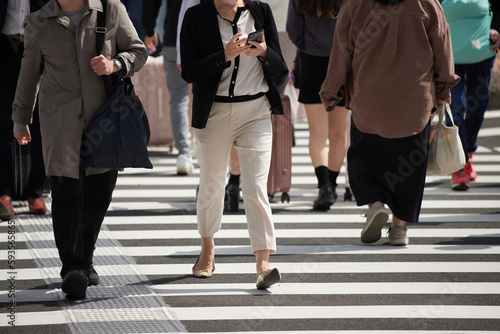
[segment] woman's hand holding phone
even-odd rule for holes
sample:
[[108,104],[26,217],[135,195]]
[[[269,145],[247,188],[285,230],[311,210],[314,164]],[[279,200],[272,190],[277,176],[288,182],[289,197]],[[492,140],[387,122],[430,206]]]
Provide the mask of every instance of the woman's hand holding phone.
[[244,53],[248,56],[261,57],[262,59],[266,59],[268,55],[267,45],[265,41],[264,30],[263,29],[256,31],[249,34],[247,40],[247,45],[251,45],[251,48]]
[[251,48],[251,45],[247,44],[246,43],[246,38],[239,39],[243,35],[240,33],[236,33],[230,40],[227,44],[225,50],[224,50],[226,62],[230,61],[236,57],[237,56],[245,52]]

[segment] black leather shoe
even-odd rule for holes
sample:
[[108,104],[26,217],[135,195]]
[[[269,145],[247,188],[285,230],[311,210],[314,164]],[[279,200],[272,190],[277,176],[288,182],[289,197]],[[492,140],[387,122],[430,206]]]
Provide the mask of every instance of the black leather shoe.
[[319,193],[315,201],[313,206],[313,210],[321,211],[325,211],[330,209],[330,206],[334,204],[335,200],[335,196],[331,186],[329,183],[327,183],[322,185],[319,189]]
[[66,298],[70,300],[78,300],[85,299],[87,287],[89,283],[88,275],[82,270],[72,270],[64,277],[61,289],[66,294]]
[[230,212],[238,212],[239,210],[239,186],[235,184],[228,184],[226,188],[226,194],[225,198],[227,199],[226,202],[226,209]]
[[95,285],[99,285],[100,283],[100,279],[98,274],[93,266],[94,265],[90,265],[89,272],[89,286]]

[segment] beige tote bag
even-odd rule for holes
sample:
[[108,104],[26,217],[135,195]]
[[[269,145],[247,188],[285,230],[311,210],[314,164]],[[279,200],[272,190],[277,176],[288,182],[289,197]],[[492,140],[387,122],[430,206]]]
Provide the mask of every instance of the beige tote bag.
[[[458,127],[453,123],[453,119],[450,107],[446,101],[443,101],[443,105],[438,109],[438,122],[431,125],[428,155],[427,173],[435,175],[445,175],[450,174],[463,168],[466,162],[465,155],[460,137],[459,136]],[[448,127],[446,124],[445,112],[449,115],[453,126]]]

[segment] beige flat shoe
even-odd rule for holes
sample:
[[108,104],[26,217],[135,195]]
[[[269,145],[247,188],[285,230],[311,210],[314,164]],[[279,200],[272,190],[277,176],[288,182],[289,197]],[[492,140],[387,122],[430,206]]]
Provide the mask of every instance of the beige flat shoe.
[[273,285],[273,284],[277,283],[281,281],[281,275],[278,270],[277,268],[273,268],[262,272],[262,273],[258,274],[257,279],[256,285],[257,289],[266,289]]
[[209,269],[195,270],[195,267],[198,262],[200,258],[200,256],[199,255],[195,264],[192,269],[193,275],[194,277],[199,278],[210,278],[215,270],[214,258],[212,261],[212,269]]

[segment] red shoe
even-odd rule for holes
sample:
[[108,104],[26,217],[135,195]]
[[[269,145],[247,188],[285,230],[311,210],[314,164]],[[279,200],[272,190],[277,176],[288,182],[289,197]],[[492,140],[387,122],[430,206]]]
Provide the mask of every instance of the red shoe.
[[477,174],[472,167],[473,158],[474,152],[470,152],[468,155],[469,159],[467,164],[469,169],[469,175],[470,181],[475,181],[477,177]]
[[15,215],[14,208],[8,195],[4,195],[0,197],[0,220],[8,220],[12,219]]
[[469,183],[470,176],[467,168],[464,168],[468,165],[466,164],[463,169],[460,170],[456,172],[452,173],[452,189],[455,190],[461,191],[466,190],[468,190],[470,186]]
[[28,198],[29,212],[32,214],[45,214],[48,210],[45,204],[43,197],[40,197],[36,198]]

